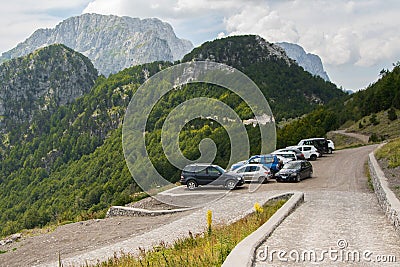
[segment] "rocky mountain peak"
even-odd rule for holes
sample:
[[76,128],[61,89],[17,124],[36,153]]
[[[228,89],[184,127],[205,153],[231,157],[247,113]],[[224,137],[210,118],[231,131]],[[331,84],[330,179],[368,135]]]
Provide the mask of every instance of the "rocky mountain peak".
[[307,71],[312,74],[320,77],[326,81],[330,81],[328,75],[324,69],[322,62],[319,56],[314,54],[308,53],[300,46],[296,44],[283,42],[275,44],[283,48],[288,56],[297,62],[298,65],[302,67]]
[[96,70],[90,60],[84,56],[61,44],[57,44],[41,48],[23,57],[16,58],[8,61],[0,65],[0,131],[6,129],[10,130],[15,123],[21,123],[30,120],[34,112],[42,110],[50,111],[60,106],[71,102],[89,91],[93,85],[98,75]]
[[157,61],[174,61],[180,59],[194,47],[190,41],[177,38],[171,26],[167,23],[155,18],[143,19],[110,15],[88,14],[84,14],[79,16],[69,18],[61,22],[54,29],[40,29],[34,32],[31,36],[11,50],[4,53],[0,58],[0,62],[25,55],[41,47],[56,43],[61,43],[83,54],[92,60],[94,66],[98,69],[100,73],[107,75],[111,73],[115,73],[125,68],[135,65]]
[[283,60],[289,67],[294,61],[289,58],[281,47],[267,41],[261,37],[256,35],[242,35],[240,36],[231,36],[205,43],[195,49],[184,57],[182,61],[199,60],[210,60],[241,68],[254,63],[272,60]]

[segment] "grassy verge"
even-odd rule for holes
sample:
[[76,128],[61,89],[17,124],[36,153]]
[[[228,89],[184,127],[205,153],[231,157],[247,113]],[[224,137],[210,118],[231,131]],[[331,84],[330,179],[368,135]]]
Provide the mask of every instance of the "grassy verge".
[[383,166],[381,166],[389,183],[391,189],[395,194],[400,201],[400,171],[399,173],[400,167],[400,137],[386,144],[381,148],[374,153],[376,157]]
[[142,250],[139,256],[125,255],[119,258],[115,257],[105,262],[97,264],[98,267],[112,267],[116,266],[120,267],[151,266],[191,266],[195,267],[200,266],[220,266],[234,247],[242,240],[256,230],[270,218],[287,200],[276,200],[267,202],[263,207],[255,205],[256,212],[230,225],[218,225],[212,226],[212,221],[209,215],[207,220],[209,227],[204,234],[198,236],[194,236],[189,232],[189,237],[177,240],[170,247],[163,243],[149,251]]
[[399,166],[400,166],[400,138],[398,138],[388,143],[381,148],[377,151],[376,151],[375,155],[377,159],[381,159],[383,158],[387,160],[388,160],[388,167],[391,168],[395,168]]
[[372,191],[370,192],[374,192],[374,188],[371,175],[368,163],[367,161],[364,165],[364,170],[367,177],[367,182],[368,188]]
[[[374,136],[376,140],[371,141],[376,141],[387,140],[399,137],[400,135],[400,111],[396,110],[398,118],[392,121],[388,117],[388,111],[383,111],[376,114],[372,115],[366,116],[356,122],[352,125],[348,127],[348,130],[352,132],[356,132],[372,136]],[[372,121],[373,115],[376,118]]]

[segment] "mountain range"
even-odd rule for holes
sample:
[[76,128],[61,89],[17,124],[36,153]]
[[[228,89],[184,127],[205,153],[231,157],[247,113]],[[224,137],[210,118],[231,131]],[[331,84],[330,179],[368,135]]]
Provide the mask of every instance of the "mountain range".
[[180,59],[194,47],[190,41],[177,38],[171,26],[167,23],[155,18],[145,19],[109,15],[89,14],[84,14],[79,16],[69,18],[59,23],[55,28],[49,29],[38,29],[31,36],[11,50],[4,52],[0,58],[0,62],[26,55],[41,47],[57,43],[63,44],[88,57],[93,63],[95,67],[101,74],[108,75],[119,71],[130,66],[157,61],[175,61]]
[[300,46],[296,44],[285,42],[281,42],[279,43],[275,43],[279,46],[283,48],[288,56],[293,59],[301,66],[307,71],[312,74],[320,77],[326,81],[330,81],[329,77],[324,68],[321,60],[319,56],[311,53],[306,53],[304,49]]
[[[22,91],[33,99],[39,99],[41,94],[46,95],[54,89],[42,85],[48,83],[62,86],[57,90],[69,92],[71,78],[87,69],[90,74],[87,85],[94,84],[89,90],[85,87],[75,89],[68,101],[62,97],[53,106],[33,101],[21,101],[17,98],[8,99],[16,111],[33,109],[32,115],[21,123],[15,123],[5,132],[1,134],[0,189],[0,228],[3,235],[27,228],[57,222],[102,217],[110,205],[122,205],[133,200],[132,196],[140,190],[128,171],[123,155],[121,143],[121,127],[127,105],[138,87],[150,76],[173,64],[169,62],[155,62],[131,67],[106,77],[101,75],[93,82],[96,72],[85,57],[61,45],[53,45],[38,50],[26,56],[5,62],[1,66],[9,66],[2,72],[14,74],[3,82],[16,86],[12,89],[19,92],[21,83],[28,89]],[[334,85],[306,72],[287,56],[283,49],[255,35],[230,37],[205,43],[183,57],[182,62],[197,60],[210,60],[231,65],[248,75],[258,86],[268,100],[277,119],[301,116],[345,94]],[[146,140],[149,156],[157,170],[174,183],[179,177],[179,170],[170,164],[163,153],[160,143],[160,131],[167,114],[185,100],[197,97],[211,97],[221,101],[232,108],[243,119],[250,119],[252,114],[245,103],[233,93],[226,89],[217,86],[204,84],[190,84],[171,92],[159,101],[148,118]],[[187,158],[196,159],[199,155],[198,144],[204,138],[213,138],[217,147],[216,164],[227,165],[229,150],[229,139],[222,127],[207,120],[193,120],[180,134],[182,152]],[[257,127],[246,126],[251,140],[252,154],[261,148]],[[72,70],[64,75],[45,76],[58,70],[71,66]],[[14,84],[15,72],[22,81]],[[35,92],[41,87],[43,92]]]
[[[88,57],[93,63],[95,67],[101,74],[108,75],[119,71],[130,66],[157,61],[174,61],[179,60],[187,53],[193,49],[193,45],[190,41],[177,38],[170,24],[155,18],[142,20],[137,18],[112,16],[114,15],[84,14],[79,16],[71,17],[59,23],[54,29],[38,29],[28,38],[9,51],[4,52],[0,58],[0,63],[10,59],[26,55],[41,47],[57,43],[63,44]],[[298,45],[289,43],[276,43],[281,46],[289,57],[294,60],[307,71],[329,82],[329,78],[323,67],[321,60],[317,55],[306,53],[303,48]]]
[[[270,105],[277,122],[282,122],[283,126],[277,127],[278,147],[295,144],[302,138],[321,136],[350,120],[356,120],[367,114],[389,108],[399,108],[400,65],[396,66],[392,72],[385,73],[378,82],[365,90],[351,95],[346,94],[334,84],[306,71],[287,55],[283,48],[258,36],[247,35],[229,37],[204,43],[183,56],[181,60],[173,63],[173,54],[165,60],[132,66],[107,76],[99,75],[89,58],[63,44],[49,45],[17,58],[10,56],[0,67],[0,95],[2,130],[0,134],[0,236],[14,233],[24,228],[30,228],[52,224],[103,217],[110,205],[123,205],[132,201],[141,190],[132,177],[125,162],[122,146],[122,124],[127,106],[138,88],[151,76],[175,64],[199,60],[206,60],[227,64],[243,72],[255,82]],[[148,156],[157,170],[172,183],[179,180],[180,171],[170,163],[163,152],[161,133],[164,122],[172,110],[187,100],[202,97],[213,98],[226,104],[243,120],[252,118],[253,114],[245,102],[232,92],[224,88],[210,84],[197,83],[184,85],[171,91],[159,100],[147,118],[145,138]],[[188,122],[179,134],[179,144],[183,155],[189,159],[194,160],[200,157],[199,144],[205,138],[213,139],[217,148],[215,163],[225,167],[229,161],[230,139],[224,128],[211,120],[199,118]],[[246,124],[252,154],[259,153],[261,144],[259,128]],[[139,162],[144,158],[135,158]]]

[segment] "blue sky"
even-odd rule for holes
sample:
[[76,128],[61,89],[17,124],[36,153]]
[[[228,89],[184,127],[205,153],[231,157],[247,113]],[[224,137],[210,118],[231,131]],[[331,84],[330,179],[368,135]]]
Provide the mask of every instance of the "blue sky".
[[0,11],[0,53],[9,50],[24,40],[38,28],[51,28],[68,17],[88,13],[123,15],[142,18],[156,17],[171,24],[178,37],[191,40],[196,46],[204,42],[218,37],[237,34],[258,34],[271,42],[285,41],[299,44],[308,52],[319,55],[332,81],[342,88],[356,90],[364,88],[377,79],[381,69],[392,69],[392,64],[400,60],[400,35],[397,31],[400,27],[400,1],[392,0],[360,0],[356,1],[342,0],[329,1],[325,0],[217,0],[148,0],[144,1],[130,0],[73,0],[65,1],[43,0],[32,1],[22,0],[14,0],[2,3]]

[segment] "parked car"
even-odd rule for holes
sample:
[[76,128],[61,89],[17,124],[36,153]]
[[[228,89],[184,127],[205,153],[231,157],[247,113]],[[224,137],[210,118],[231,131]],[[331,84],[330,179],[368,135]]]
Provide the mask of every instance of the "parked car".
[[271,154],[285,158],[287,160],[283,160],[283,164],[285,164],[290,161],[295,160],[300,160],[297,156],[295,152],[289,151],[287,152],[272,152]]
[[281,167],[281,163],[276,155],[268,154],[264,154],[266,155],[257,155],[250,157],[247,161],[243,161],[233,164],[230,169],[231,171],[236,169],[246,164],[261,164],[268,168],[273,173],[274,173],[278,172]]
[[275,152],[294,152],[296,154],[297,158],[298,159],[303,160],[305,159],[305,155],[303,154],[301,150],[297,149],[298,148],[291,146],[293,147],[288,147],[281,149],[275,150],[277,151],[272,152],[272,154],[275,154]]
[[307,145],[311,145],[315,147],[321,155],[321,156],[324,154],[329,153],[328,141],[324,138],[310,138],[308,139],[302,139],[298,144],[298,146]]
[[332,154],[335,149],[335,146],[333,141],[328,139],[327,142],[328,140],[328,153]]
[[292,160],[293,159],[286,158],[282,156],[278,155],[276,155],[279,160],[279,171],[283,166],[284,164]]
[[316,160],[319,156],[320,158],[320,154],[318,151],[314,146],[308,145],[304,145],[302,146],[293,146],[293,148],[296,148],[301,151],[304,155],[305,159],[310,160]]
[[217,165],[207,164],[192,164],[185,166],[182,172],[180,181],[182,185],[187,185],[188,189],[192,190],[201,185],[222,185],[231,190],[235,188],[244,184],[244,179],[239,175],[231,173],[230,174],[225,172],[224,169]]
[[299,182],[303,179],[307,178],[308,177],[312,177],[313,169],[313,168],[310,162],[306,160],[297,160],[295,161],[291,161],[284,165],[282,169],[277,173],[275,175],[276,181],[279,182]]
[[261,183],[266,182],[273,177],[273,175],[270,170],[270,169],[266,167],[262,164],[247,164],[243,166],[236,169],[232,171],[231,172],[239,175],[243,177],[245,182],[257,182]]

